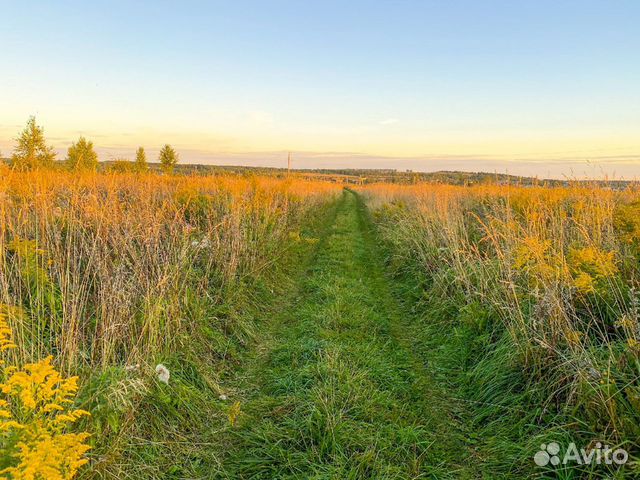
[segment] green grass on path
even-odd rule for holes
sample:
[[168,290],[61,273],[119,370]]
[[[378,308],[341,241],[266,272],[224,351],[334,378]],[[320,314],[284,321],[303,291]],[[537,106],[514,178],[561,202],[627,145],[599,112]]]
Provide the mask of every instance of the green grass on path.
[[218,477],[223,478],[279,479],[283,478],[330,479],[473,478],[480,475],[471,468],[471,452],[465,445],[455,410],[455,404],[442,393],[422,359],[414,353],[411,318],[393,296],[364,206],[352,192],[345,192],[329,221],[324,227],[317,247],[297,285],[274,311],[269,311],[261,321],[265,330],[260,348],[229,386],[238,393],[229,402],[239,401],[241,410],[235,427],[230,427],[222,434],[225,447]]

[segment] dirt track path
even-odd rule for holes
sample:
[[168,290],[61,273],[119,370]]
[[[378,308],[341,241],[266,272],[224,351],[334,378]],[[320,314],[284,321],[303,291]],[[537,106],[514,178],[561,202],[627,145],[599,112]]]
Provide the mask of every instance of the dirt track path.
[[235,427],[224,433],[227,447],[218,477],[264,479],[288,478],[365,479],[448,478],[477,478],[455,414],[452,401],[446,397],[432,379],[424,360],[413,351],[413,323],[394,296],[392,287],[384,273],[384,266],[366,210],[354,193],[345,192],[321,238],[298,287],[272,318],[263,319],[270,340],[254,356],[238,379],[242,412]]

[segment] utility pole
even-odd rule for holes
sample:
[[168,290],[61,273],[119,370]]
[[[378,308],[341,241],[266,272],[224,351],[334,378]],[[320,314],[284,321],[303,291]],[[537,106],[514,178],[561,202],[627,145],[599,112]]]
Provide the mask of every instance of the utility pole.
[[290,175],[291,165],[291,152],[288,152],[288,164],[287,168],[288,172],[288,175]]

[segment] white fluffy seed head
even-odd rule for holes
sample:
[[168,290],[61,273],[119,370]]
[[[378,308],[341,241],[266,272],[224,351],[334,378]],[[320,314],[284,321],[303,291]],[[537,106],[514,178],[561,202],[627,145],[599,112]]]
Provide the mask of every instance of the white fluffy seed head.
[[157,376],[159,381],[164,383],[167,384],[169,383],[170,373],[167,367],[162,364],[158,364],[155,369]]

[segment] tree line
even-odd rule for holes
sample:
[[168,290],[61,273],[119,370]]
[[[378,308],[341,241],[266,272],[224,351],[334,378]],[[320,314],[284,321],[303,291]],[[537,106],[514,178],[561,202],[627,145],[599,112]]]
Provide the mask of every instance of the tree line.
[[[56,160],[56,154],[53,148],[46,143],[43,127],[36,124],[36,120],[33,115],[27,122],[25,127],[16,140],[17,144],[10,158],[10,166],[16,170],[25,171],[41,168],[49,168],[54,167]],[[98,156],[94,149],[93,141],[87,140],[84,136],[80,136],[78,140],[69,146],[66,157],[63,163],[68,169],[76,171],[91,170],[95,171],[98,167]],[[120,158],[111,165],[111,170],[122,171],[147,172],[149,168],[146,153],[143,147],[138,147],[134,162]],[[165,144],[160,151],[158,159],[163,172],[172,173],[179,159],[177,152],[169,144]]]

